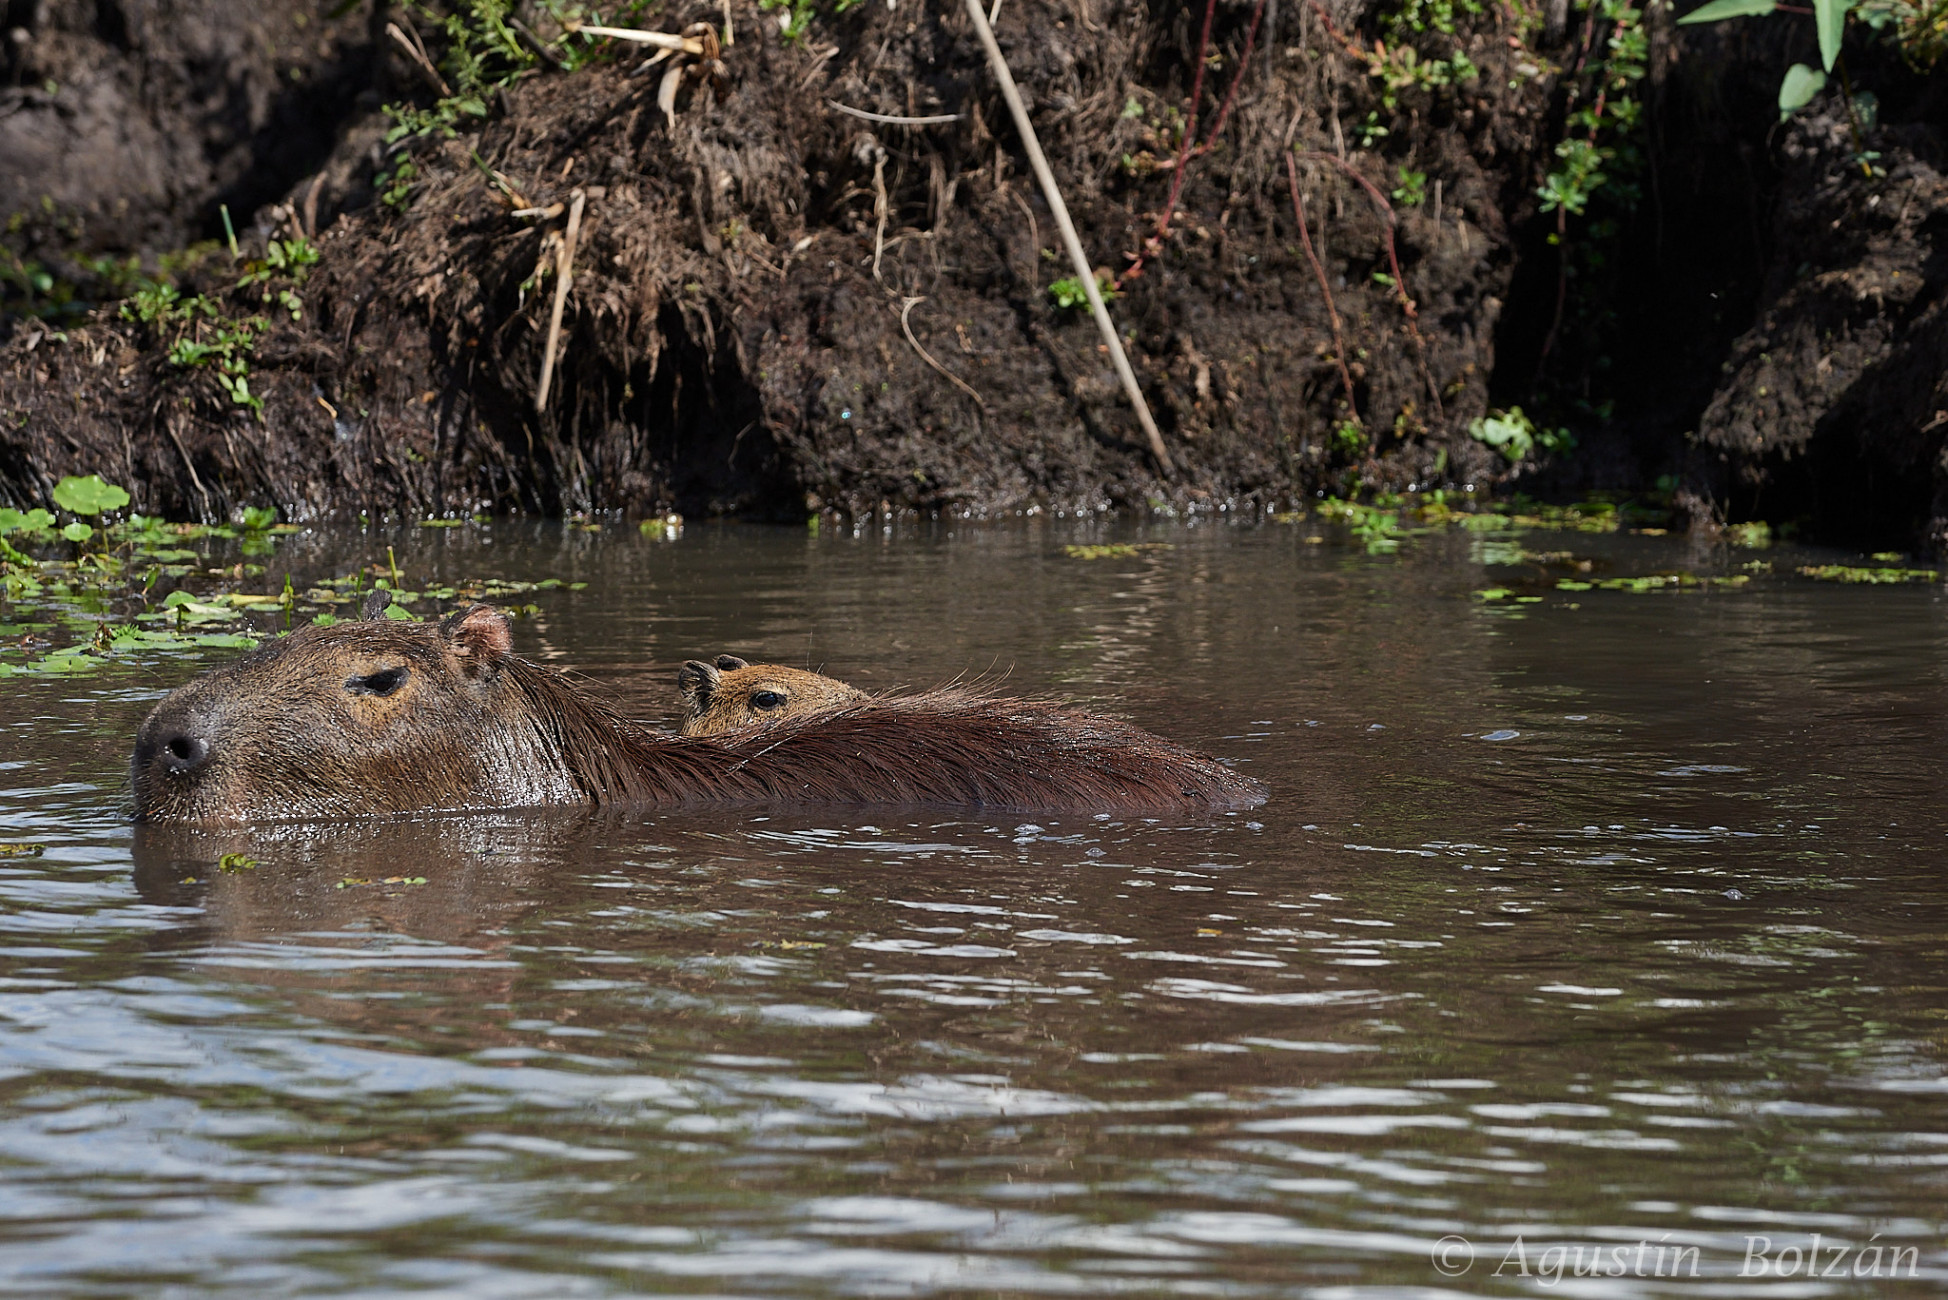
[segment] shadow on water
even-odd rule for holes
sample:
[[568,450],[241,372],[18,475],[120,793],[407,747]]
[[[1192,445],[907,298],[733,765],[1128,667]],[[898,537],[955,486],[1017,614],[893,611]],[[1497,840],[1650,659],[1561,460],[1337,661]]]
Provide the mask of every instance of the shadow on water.
[[[1266,1295],[1404,1288],[1516,1293],[1621,1245],[1628,1268],[1570,1281],[1583,1294],[1688,1294],[1701,1286],[1777,1288],[1787,1246],[1909,1248],[1913,1275],[1866,1274],[1838,1289],[1919,1294],[1948,1276],[1941,1207],[1944,988],[1942,599],[1934,590],[1860,592],[1782,580],[1715,594],[1582,593],[1499,610],[1470,596],[1490,580],[1473,542],[1433,538],[1393,560],[1308,543],[1293,528],[1198,527],[1134,533],[1171,546],[1118,561],[1067,560],[1055,525],[826,536],[700,528],[674,547],[497,525],[497,536],[413,538],[401,561],[433,575],[498,568],[587,580],[516,626],[522,653],[579,668],[591,687],[667,717],[677,663],[726,650],[829,670],[874,689],[986,672],[1014,691],[1080,698],[1237,761],[1273,786],[1266,807],[1197,824],[874,810],[806,815],[539,811],[198,833],[126,826],[116,803],[123,750],[147,702],[191,666],[158,661],[140,682],[30,684],[0,703],[2,835],[48,847],[0,867],[0,1277],[25,1294],[423,1293],[460,1295],[1097,1293]],[[1646,538],[1573,539],[1598,572],[1645,571],[1673,556]],[[365,558],[369,539],[317,535],[291,555],[324,568]],[[1478,1263],[1456,1278],[1430,1252],[1449,1233],[1469,1238]]]

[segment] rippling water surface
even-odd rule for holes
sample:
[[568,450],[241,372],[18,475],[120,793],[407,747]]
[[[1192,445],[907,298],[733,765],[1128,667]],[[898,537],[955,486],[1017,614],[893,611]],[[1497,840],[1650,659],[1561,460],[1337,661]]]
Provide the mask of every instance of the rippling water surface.
[[[143,711],[209,656],[78,681],[10,681],[0,704],[0,840],[45,843],[44,857],[0,859],[0,1287],[7,1295],[1355,1295],[1371,1292],[1777,1295],[1936,1293],[1948,1277],[1948,810],[1942,799],[1948,609],[1939,588],[1851,589],[1767,576],[1738,591],[1567,594],[1505,609],[1470,594],[1512,576],[1458,535],[1378,558],[1278,525],[1211,525],[1103,535],[1032,523],[837,534],[695,526],[678,542],[514,524],[411,536],[333,533],[294,538],[274,561],[306,582],[385,555],[425,578],[573,578],[516,627],[517,647],[667,720],[679,663],[725,651],[828,670],[875,691],[977,675],[1011,692],[1078,699],[1239,762],[1274,790],[1264,809],[1197,822],[865,812],[766,816],[528,813],[281,828],[217,837],[136,832],[125,820],[125,752]],[[1617,575],[1714,560],[1651,538],[1550,538]],[[1069,559],[1064,542],[1162,542],[1132,558]],[[236,850],[263,865],[227,874],[214,861]]]

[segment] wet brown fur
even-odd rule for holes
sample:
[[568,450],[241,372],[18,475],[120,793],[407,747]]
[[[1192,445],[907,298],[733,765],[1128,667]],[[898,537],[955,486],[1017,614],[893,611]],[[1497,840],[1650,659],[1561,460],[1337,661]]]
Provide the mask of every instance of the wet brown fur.
[[[1119,721],[1047,703],[985,696],[960,689],[860,700],[720,737],[668,737],[626,720],[552,671],[512,655],[505,616],[479,605],[438,624],[355,622],[300,630],[185,685],[160,702],[139,731],[131,769],[137,820],[211,824],[578,803],[672,808],[730,804],[890,804],[1165,815],[1254,806],[1264,799],[1263,787],[1213,759]],[[172,749],[202,742],[208,755],[189,770],[172,770]],[[402,666],[408,673],[383,697],[372,692]]]
[[750,664],[737,656],[719,655],[714,664],[689,660],[678,673],[679,694],[685,710],[678,731],[685,736],[718,735],[864,699],[865,693],[839,680],[807,670],[771,664]]

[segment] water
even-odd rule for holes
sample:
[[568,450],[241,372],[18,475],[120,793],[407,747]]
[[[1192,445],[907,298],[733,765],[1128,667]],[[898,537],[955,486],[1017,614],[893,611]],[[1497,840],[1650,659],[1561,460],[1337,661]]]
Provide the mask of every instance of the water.
[[[1942,760],[1948,606],[1936,587],[1856,589],[1764,576],[1743,590],[1641,595],[1591,590],[1511,607],[1469,593],[1516,576],[1458,533],[1377,558],[1278,524],[1127,530],[1112,539],[1164,543],[1131,559],[1071,560],[1061,545],[1104,535],[1037,522],[838,534],[695,527],[678,543],[521,525],[404,537],[307,535],[272,561],[307,581],[400,548],[413,574],[586,580],[517,625],[517,647],[668,719],[677,664],[724,651],[820,668],[875,690],[967,677],[1088,702],[1243,763],[1275,791],[1265,808],[1190,825],[1009,816],[510,814],[201,836],[130,828],[121,776],[138,718],[192,663],[168,658],[121,677],[11,683],[0,703],[0,839],[45,842],[46,856],[0,863],[0,1283],[9,1296],[1175,1295],[1936,1293],[1948,1275],[1948,925]],[[1700,560],[1668,541],[1531,536],[1621,575]],[[262,864],[226,874],[214,859],[235,850]]]

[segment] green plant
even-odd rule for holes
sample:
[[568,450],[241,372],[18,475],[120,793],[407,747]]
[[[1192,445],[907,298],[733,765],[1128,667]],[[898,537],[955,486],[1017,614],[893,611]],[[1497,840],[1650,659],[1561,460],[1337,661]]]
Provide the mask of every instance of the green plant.
[[294,322],[302,318],[302,301],[292,288],[273,289],[268,285],[274,277],[287,277],[300,286],[307,277],[309,269],[319,261],[319,251],[306,239],[301,236],[286,240],[272,239],[268,242],[265,258],[246,263],[246,273],[237,283],[238,288],[263,285],[262,301],[268,305],[274,300],[288,312]]
[[[780,25],[781,33],[787,41],[796,42],[802,40],[818,11],[814,0],[759,0],[760,11],[785,11]],[[832,17],[843,14],[856,6],[862,0],[836,0],[831,6]],[[1130,116],[1127,102],[1124,115]]]
[[1641,12],[1631,0],[1591,0],[1586,6],[1586,21],[1594,27],[1608,26],[1601,57],[1590,61],[1584,77],[1570,85],[1564,137],[1553,149],[1559,166],[1547,174],[1537,191],[1543,212],[1559,212],[1558,241],[1566,232],[1559,214],[1582,215],[1595,193],[1609,185],[1627,207],[1636,200],[1634,190],[1623,177],[1635,175],[1640,159],[1631,140],[1641,116],[1641,105],[1632,94],[1646,72],[1649,50]]
[[107,483],[98,475],[64,477],[52,491],[52,499],[57,506],[74,514],[95,517],[105,512],[122,509],[131,503],[130,494],[121,487]]
[[[1826,87],[1829,75],[1837,71],[1845,84],[1847,75],[1842,52],[1848,17],[1856,17],[1873,31],[1890,35],[1903,57],[1918,70],[1926,71],[1948,51],[1948,0],[1809,0],[1822,64],[1818,69],[1801,62],[1790,65],[1781,78],[1777,100],[1781,122],[1788,119],[1815,99]],[[1872,162],[1877,155],[1867,151],[1864,132],[1873,126],[1873,96],[1855,95],[1847,84],[1843,102],[1855,148],[1855,161],[1868,177],[1877,174]],[[1786,7],[1754,0],[1713,0],[1677,20],[1681,24],[1712,22],[1781,11]]]
[[1382,495],[1371,505],[1337,498],[1328,498],[1318,506],[1321,517],[1343,522],[1368,554],[1389,554],[1398,550],[1407,533],[1401,526],[1399,515],[1403,502],[1399,497]]
[[1401,164],[1397,170],[1399,185],[1391,190],[1391,198],[1405,206],[1419,206],[1425,201],[1426,193],[1427,172],[1413,171]]
[[[1786,72],[1781,82],[1778,101],[1782,121],[1807,104],[1822,90],[1839,57],[1848,12],[1855,7],[1852,0],[1810,0],[1824,69],[1816,69],[1795,62]],[[1710,0],[1710,2],[1678,19],[1679,25],[1719,21],[1737,17],[1771,14],[1779,7],[1771,0]]]
[[[1079,278],[1069,277],[1053,281],[1048,287],[1048,292],[1058,308],[1068,310],[1088,307],[1089,301],[1085,285]],[[1109,275],[1098,272],[1095,278],[1099,293],[1105,302],[1114,300],[1117,294]]]
[[[1486,12],[1480,0],[1401,0],[1399,6],[1383,17],[1380,37],[1369,49],[1354,43],[1347,50],[1367,66],[1368,74],[1381,83],[1381,103],[1389,114],[1398,111],[1400,94],[1409,91],[1437,91],[1476,80],[1480,74],[1455,37],[1461,17],[1477,17]],[[1362,132],[1362,148],[1388,133],[1371,113],[1366,122],[1356,129]],[[1414,42],[1427,40],[1431,32],[1446,52],[1422,50]]]
[[1516,405],[1501,413],[1494,413],[1470,422],[1468,434],[1476,440],[1501,452],[1511,464],[1527,458],[1538,448],[1550,453],[1570,451],[1575,447],[1575,440],[1568,430],[1540,428]]
[[396,156],[390,170],[376,173],[373,186],[378,190],[381,202],[397,211],[403,212],[408,204],[418,170],[410,157],[402,153]]
[[[264,410],[262,400],[249,386],[249,362],[258,338],[270,323],[259,315],[239,319],[226,316],[221,302],[205,294],[185,298],[174,285],[165,281],[146,284],[124,302],[119,313],[124,320],[153,326],[160,342],[168,340],[167,360],[176,368],[209,368],[221,390],[233,404],[246,407],[261,417]],[[264,302],[277,301],[296,320],[301,316],[302,302],[291,289],[270,287],[269,280],[282,274],[301,279],[319,255],[307,240],[296,239],[288,241],[271,240],[265,259],[249,263],[238,288],[262,284]]]

